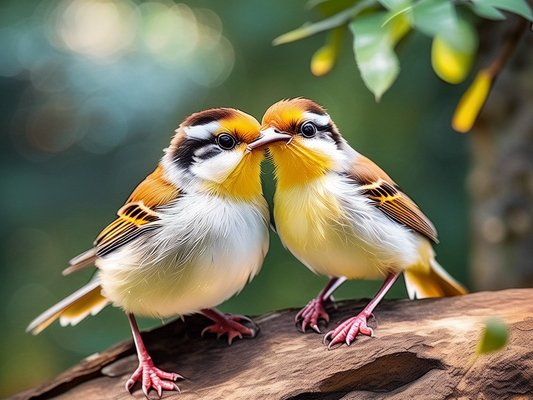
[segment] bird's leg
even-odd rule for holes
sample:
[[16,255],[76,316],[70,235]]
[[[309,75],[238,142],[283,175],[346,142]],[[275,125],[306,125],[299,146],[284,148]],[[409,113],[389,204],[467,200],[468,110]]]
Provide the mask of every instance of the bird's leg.
[[153,362],[145,347],[139,330],[135,318],[132,314],[127,314],[130,324],[134,341],[137,351],[139,362],[139,366],[126,383],[126,388],[129,392],[136,382],[137,381],[141,381],[143,393],[149,400],[148,393],[151,388],[155,389],[160,397],[162,396],[162,389],[179,391],[178,386],[173,382],[179,378],[184,378],[180,375],[175,373],[169,373],[161,370],[154,366]]
[[223,314],[215,308],[209,309],[202,309],[201,312],[203,314],[208,318],[215,322],[215,324],[205,327],[201,333],[202,337],[205,332],[211,332],[216,333],[218,338],[227,332],[228,338],[228,343],[231,344],[234,338],[237,337],[242,338],[243,334],[253,337],[257,334],[257,329],[250,329],[238,322],[242,320],[252,323],[254,322],[248,317],[241,315]]
[[320,334],[320,331],[317,324],[319,319],[322,319],[329,323],[329,314],[325,311],[324,306],[327,302],[333,302],[332,292],[337,289],[346,279],[345,277],[332,277],[316,298],[311,300],[295,317],[295,323],[302,319],[302,331],[305,332],[307,325]]
[[327,333],[324,337],[324,343],[329,339],[331,340],[328,346],[329,350],[336,344],[344,342],[348,345],[352,343],[358,333],[370,336],[373,336],[373,330],[367,326],[367,319],[371,316],[374,309],[382,299],[395,282],[399,276],[400,272],[396,273],[390,273],[376,295],[362,311],[358,315],[347,320],[342,323],[334,330]]

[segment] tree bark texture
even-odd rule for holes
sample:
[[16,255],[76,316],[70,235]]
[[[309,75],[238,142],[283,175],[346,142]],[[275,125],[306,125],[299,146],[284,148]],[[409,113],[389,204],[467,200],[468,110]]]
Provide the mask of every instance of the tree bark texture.
[[[375,337],[358,337],[352,345],[329,350],[322,344],[322,336],[311,332],[304,334],[296,330],[294,320],[297,310],[277,311],[253,318],[260,329],[258,336],[252,339],[237,340],[230,347],[224,339],[216,340],[213,335],[200,336],[200,332],[210,321],[197,314],[142,334],[157,367],[183,375],[185,379],[177,381],[182,393],[164,391],[163,399],[196,399],[341,400],[358,399],[420,399],[429,400],[452,399],[533,399],[533,289],[514,289],[494,292],[482,292],[459,297],[417,300],[389,300],[378,306],[369,324],[374,329]],[[131,339],[89,357],[46,384],[13,396],[11,400],[36,399],[144,399],[138,383],[131,396],[124,388],[125,383],[138,364]],[[509,341],[503,350],[476,357],[476,349],[483,331],[485,320],[490,317],[500,318],[508,325]],[[340,301],[337,310],[330,310],[330,327],[360,311],[367,301]],[[158,398],[153,390],[150,397]]]
[[493,290],[512,287],[533,287],[533,78],[533,33],[530,29],[530,23],[519,17],[510,14],[505,22],[485,23],[481,26],[480,35],[479,68],[486,68],[505,57],[507,53],[511,55],[495,81],[487,102],[471,132],[472,146],[472,167],[468,181],[471,204],[472,230],[472,280],[475,290]]

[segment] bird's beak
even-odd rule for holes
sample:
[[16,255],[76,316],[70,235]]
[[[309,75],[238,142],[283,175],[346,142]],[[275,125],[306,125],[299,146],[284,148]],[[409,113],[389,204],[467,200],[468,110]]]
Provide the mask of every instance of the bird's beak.
[[273,127],[268,128],[263,130],[262,129],[260,138],[251,143],[247,146],[250,151],[267,145],[278,141],[284,141],[288,144],[292,139],[292,135],[286,132],[283,132]]

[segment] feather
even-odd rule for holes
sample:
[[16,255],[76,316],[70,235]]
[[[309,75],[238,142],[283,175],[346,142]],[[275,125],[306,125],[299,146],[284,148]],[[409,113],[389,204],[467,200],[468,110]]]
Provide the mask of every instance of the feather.
[[467,294],[469,292],[443,269],[433,256],[430,260],[430,268],[423,270],[416,268],[408,268],[404,273],[405,283],[410,299],[420,298],[454,296]]
[[70,324],[74,325],[90,314],[95,314],[108,304],[109,300],[103,297],[100,293],[100,279],[97,274],[90,282],[72,294],[50,308],[44,312],[31,322],[25,332],[30,332],[35,335],[39,333],[52,323],[56,318],[61,318],[61,325],[65,325]]
[[62,271],[62,275],[68,275],[72,273],[86,268],[94,265],[97,257],[97,248],[92,248],[75,257],[69,261],[69,267]]
[[124,206],[117,212],[118,218],[105,228],[96,239],[94,244],[97,249],[96,256],[102,256],[135,239],[148,230],[157,229],[158,225],[154,223],[160,219],[157,210],[162,207],[167,207],[171,204],[176,201],[179,195],[179,190],[164,177],[162,166],[158,166],[155,171],[142,182],[137,187],[130,196]]
[[370,160],[362,155],[358,154],[348,173],[348,177],[354,180],[360,185],[359,189],[361,193],[371,200],[372,204],[393,220],[411,228],[427,237],[434,242],[438,243],[437,233],[434,226],[418,207],[415,202],[406,195],[385,172]]

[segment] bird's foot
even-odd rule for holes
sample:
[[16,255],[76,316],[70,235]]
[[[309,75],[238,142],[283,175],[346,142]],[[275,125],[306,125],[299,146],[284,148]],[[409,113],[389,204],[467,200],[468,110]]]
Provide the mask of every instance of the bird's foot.
[[148,391],[152,388],[157,391],[159,398],[161,398],[163,389],[168,390],[176,390],[180,393],[180,390],[174,381],[175,381],[179,378],[184,379],[180,374],[165,372],[154,366],[151,358],[140,360],[139,365],[135,372],[131,375],[130,379],[126,382],[126,388],[129,392],[138,380],[142,385],[142,390],[148,400]]
[[217,316],[216,320],[211,317],[215,322],[215,324],[208,326],[202,330],[201,334],[202,336],[207,332],[217,333],[217,339],[221,337],[224,333],[228,335],[228,342],[230,345],[235,337],[242,339],[242,335],[249,335],[253,338],[258,333],[254,328],[250,329],[238,322],[243,320],[253,324],[253,321],[249,318],[242,315],[222,314]]
[[295,320],[296,323],[302,320],[301,328],[304,333],[308,325],[310,327],[318,333],[320,333],[320,329],[318,327],[318,320],[322,319],[329,323],[329,317],[328,313],[324,310],[324,302],[317,298],[313,299],[296,315]]
[[324,345],[329,338],[328,350],[330,349],[335,345],[345,343],[349,346],[359,333],[373,337],[373,330],[367,326],[367,320],[370,315],[360,313],[360,314],[347,320],[342,323],[335,329],[327,333],[324,337]]

